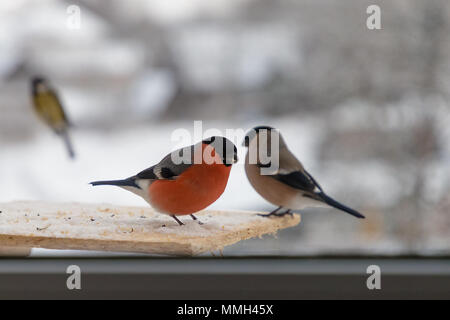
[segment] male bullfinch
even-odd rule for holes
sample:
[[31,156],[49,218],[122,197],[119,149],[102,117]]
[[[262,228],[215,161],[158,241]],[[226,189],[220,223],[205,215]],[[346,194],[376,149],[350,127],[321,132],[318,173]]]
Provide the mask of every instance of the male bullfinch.
[[226,138],[218,136],[213,136],[194,145],[179,149],[167,155],[157,164],[133,176],[123,180],[103,181],[90,182],[93,186],[100,185],[113,185],[121,187],[140,196],[159,212],[167,214],[173,217],[180,226],[184,224],[175,216],[182,215],[190,215],[192,219],[198,220],[193,214],[207,207],[217,200],[223,193],[227,184],[232,164],[237,162],[237,148],[231,141]]
[[68,129],[70,125],[67,116],[61,103],[55,91],[53,90],[45,79],[40,77],[35,77],[31,79],[31,89],[33,105],[39,117],[58,135],[62,137],[67,148],[70,158],[74,158],[75,155],[73,149],[68,133]]
[[358,218],[365,218],[362,214],[338,202],[325,194],[322,188],[317,182],[304,168],[300,162],[290,151],[278,130],[267,126],[258,126],[249,131],[246,135],[243,145],[248,148],[245,161],[245,168],[246,174],[251,184],[258,193],[269,202],[279,207],[270,213],[262,216],[282,216],[286,214],[291,214],[291,210],[299,210],[308,207],[325,207],[330,206],[348,213]]

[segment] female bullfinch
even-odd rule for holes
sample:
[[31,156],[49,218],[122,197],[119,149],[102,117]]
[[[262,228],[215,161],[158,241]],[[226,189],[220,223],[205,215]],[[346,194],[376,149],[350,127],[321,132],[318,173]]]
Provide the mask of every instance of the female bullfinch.
[[[247,132],[243,145],[248,148],[245,161],[245,168],[246,174],[251,184],[258,193],[269,202],[279,207],[268,214],[262,216],[282,216],[286,214],[291,214],[291,210],[295,209],[299,210],[308,207],[333,207],[350,214],[358,218],[365,218],[362,214],[338,202],[325,194],[322,188],[316,181],[304,168],[298,159],[291,153],[286,144],[279,131],[267,126],[254,127],[248,134]],[[284,208],[285,212],[279,213]],[[265,152],[267,155],[263,156]]]
[[167,155],[157,164],[133,176],[123,180],[103,181],[90,182],[93,186],[100,185],[113,185],[121,187],[140,196],[159,212],[167,214],[173,217],[180,226],[184,224],[175,216],[180,215],[190,215],[192,219],[198,220],[193,214],[207,207],[217,200],[223,193],[227,184],[232,164],[237,162],[237,148],[231,141],[226,138],[218,136],[213,136],[194,145],[179,149]]

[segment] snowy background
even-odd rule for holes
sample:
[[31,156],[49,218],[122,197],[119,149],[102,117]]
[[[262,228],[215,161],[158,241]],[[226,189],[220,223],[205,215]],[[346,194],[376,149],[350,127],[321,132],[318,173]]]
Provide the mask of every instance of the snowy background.
[[[60,1],[2,0],[0,6],[0,201],[23,200],[98,202],[128,205],[147,205],[133,194],[111,187],[93,188],[87,184],[92,180],[127,177],[157,162],[177,145],[170,137],[175,129],[182,128],[194,132],[194,120],[203,120],[203,129],[248,129],[255,125],[266,124],[280,129],[291,149],[329,194],[364,213],[368,219],[362,221],[335,210],[317,209],[304,211],[301,226],[280,233],[277,240],[272,237],[244,242],[226,250],[225,254],[425,254],[450,254],[450,2],[443,0],[358,1],[302,0],[204,0]],[[35,74],[46,76],[57,89],[73,124],[72,137],[77,157],[75,161],[70,161],[60,140],[38,121],[31,107],[29,80]],[[223,209],[273,210],[271,206],[250,187],[240,161],[233,169],[226,193],[211,207]],[[376,3],[381,6],[382,30],[366,29],[366,6]],[[81,10],[80,29],[67,28],[69,5],[77,5]]]

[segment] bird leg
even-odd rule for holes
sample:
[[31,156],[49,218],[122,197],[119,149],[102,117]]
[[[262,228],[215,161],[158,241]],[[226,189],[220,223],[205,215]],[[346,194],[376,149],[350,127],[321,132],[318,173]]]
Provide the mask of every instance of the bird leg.
[[288,209],[284,212],[278,213],[279,210],[283,208],[281,206],[276,209],[268,214],[257,214],[260,216],[267,217],[274,216],[278,217],[282,217],[288,214],[289,215],[292,217],[293,217],[293,213],[292,213],[291,209]]
[[204,224],[199,220],[198,219],[197,217],[196,217],[192,214],[189,215],[193,218],[191,219],[198,221],[199,224],[202,225]]
[[265,217],[269,217],[273,215],[278,216],[277,212],[281,209],[282,209],[282,206],[281,206],[277,208],[271,212],[267,214],[257,214],[260,216]]
[[185,224],[181,222],[175,215],[171,215],[171,218],[172,216],[174,220],[175,219],[177,223],[181,226],[182,225],[183,225]]

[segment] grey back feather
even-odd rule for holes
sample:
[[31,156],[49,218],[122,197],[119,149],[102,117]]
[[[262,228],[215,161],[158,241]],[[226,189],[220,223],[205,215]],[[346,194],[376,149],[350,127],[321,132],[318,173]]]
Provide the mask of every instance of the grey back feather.
[[134,178],[138,179],[157,180],[164,179],[168,179],[172,180],[177,178],[180,175],[186,170],[194,164],[194,159],[195,151],[202,147],[200,142],[198,144],[185,147],[174,151],[165,156],[159,163],[153,166],[138,173]]

